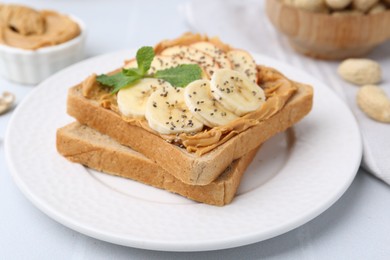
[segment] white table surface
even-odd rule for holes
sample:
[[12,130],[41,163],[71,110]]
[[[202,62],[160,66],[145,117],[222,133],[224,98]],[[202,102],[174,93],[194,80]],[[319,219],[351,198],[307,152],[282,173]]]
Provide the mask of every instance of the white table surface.
[[[0,259],[170,259],[174,258],[197,259],[338,259],[390,259],[390,187],[360,169],[355,180],[347,191],[332,207],[310,222],[283,235],[261,242],[237,248],[207,252],[183,253],[150,251],[114,245],[85,236],[59,224],[34,207],[22,194],[15,185],[5,162],[4,147],[4,135],[12,112],[0,116]],[[71,0],[20,0],[17,2],[40,8],[53,9],[72,14],[84,20],[88,28],[88,37],[86,45],[86,56],[90,57],[105,53],[147,45],[152,45],[164,38],[173,38],[189,29],[178,11],[178,7],[183,1],[178,0],[162,1],[152,0],[136,1],[114,0],[109,1],[97,0],[85,0],[81,1]],[[0,91],[10,91],[16,94],[18,104],[35,86],[19,85],[0,78]],[[291,61],[301,65],[307,58],[297,55]],[[381,58],[383,49],[379,48],[373,55]],[[321,71],[314,70],[313,74],[320,77]],[[270,56],[278,57],[272,53],[263,52]],[[387,56],[382,58],[389,60],[389,53],[385,52]]]

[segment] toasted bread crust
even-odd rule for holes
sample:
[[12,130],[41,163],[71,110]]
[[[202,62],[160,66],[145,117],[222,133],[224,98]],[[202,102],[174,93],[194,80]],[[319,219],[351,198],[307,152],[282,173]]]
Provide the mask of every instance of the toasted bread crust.
[[109,174],[128,178],[181,195],[196,201],[218,206],[222,206],[231,202],[236,192],[243,174],[245,170],[254,157],[258,149],[256,148],[241,158],[231,163],[216,180],[205,186],[191,185],[182,182],[170,174],[153,162],[141,154],[127,147],[121,145],[109,137],[78,123],[73,123],[61,128],[57,130],[57,150],[65,157],[71,161],[82,164],[94,169],[105,172]]
[[234,160],[239,158],[255,148],[274,135],[289,128],[303,118],[311,109],[313,92],[311,87],[303,84],[297,84],[298,88],[296,92],[282,109],[270,118],[264,121],[260,122],[256,125],[237,135],[211,151],[201,156],[188,152],[184,149],[169,143],[159,136],[147,131],[140,127],[128,123],[122,119],[120,115],[108,109],[103,108],[98,102],[85,98],[82,94],[79,86],[74,87],[69,90],[67,104],[67,112],[81,123],[89,126],[113,138],[118,142],[122,144],[130,147],[156,162],[163,168],[185,183],[195,185],[207,185],[217,178],[222,171]]

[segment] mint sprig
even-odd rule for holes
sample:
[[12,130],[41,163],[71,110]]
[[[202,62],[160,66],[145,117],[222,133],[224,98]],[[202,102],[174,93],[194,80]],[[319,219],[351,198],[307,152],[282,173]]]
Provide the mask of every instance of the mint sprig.
[[155,55],[153,48],[149,46],[144,46],[146,47],[141,47],[137,52],[136,57],[138,68],[138,69],[143,75],[147,73],[150,68],[152,62]]
[[197,80],[201,78],[202,71],[200,67],[196,64],[181,64],[183,65],[179,65],[176,67],[170,68],[163,70],[157,71],[154,75],[155,78],[163,79],[163,80],[167,81],[173,85],[173,86],[180,87],[184,87],[186,86],[193,81]]
[[113,87],[112,93],[116,93],[117,92],[121,89],[132,85],[138,82],[138,81],[143,77],[139,75],[137,76],[127,76],[122,73],[124,72],[121,72],[110,76],[103,74],[96,77],[97,81],[103,85],[111,87]]
[[113,88],[112,93],[117,93],[120,89],[132,86],[143,78],[153,78],[162,79],[170,83],[175,87],[184,87],[191,82],[201,78],[202,70],[197,64],[183,64],[176,67],[158,71],[153,74],[148,74],[152,62],[155,55],[153,48],[148,46],[146,46],[139,49],[136,54],[137,68],[122,69],[121,72],[111,75],[102,74],[97,77],[97,81],[101,84]]

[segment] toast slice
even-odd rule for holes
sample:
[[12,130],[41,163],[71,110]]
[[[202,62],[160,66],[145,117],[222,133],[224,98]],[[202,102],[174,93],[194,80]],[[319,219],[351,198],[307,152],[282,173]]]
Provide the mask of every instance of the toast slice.
[[108,136],[102,134],[91,128],[76,122],[58,129],[57,134],[57,151],[71,161],[85,165],[90,168],[110,174],[127,178],[175,193],[196,201],[212,205],[222,206],[231,202],[237,190],[244,172],[254,157],[258,149],[256,148],[241,158],[234,161],[224,170],[216,180],[207,185],[202,186],[196,185],[190,185],[182,182],[150,160],[141,154],[128,147],[121,145]]
[[[217,178],[224,169],[234,160],[240,158],[276,134],[287,129],[302,119],[312,109],[313,91],[311,86],[291,81],[276,70],[265,66],[255,65],[257,82],[263,89],[267,99],[260,108],[241,117],[226,125],[209,128],[205,128],[200,132],[193,134],[179,134],[163,135],[150,128],[146,119],[138,119],[125,117],[119,111],[115,94],[110,96],[110,90],[99,84],[93,76],[78,85],[71,88],[68,93],[67,112],[79,122],[111,137],[121,144],[130,147],[146,156],[183,182],[192,185],[207,185]],[[160,53],[170,47],[180,45],[191,45],[197,42],[207,42],[212,43],[225,51],[235,51],[231,47],[222,43],[214,38],[210,39],[196,34],[186,34],[178,39],[160,42],[155,48],[155,53]]]
[[185,149],[169,143],[163,138],[135,125],[130,124],[122,119],[120,115],[113,111],[102,107],[99,102],[85,98],[82,94],[80,85],[69,90],[67,106],[68,113],[81,123],[97,130],[102,133],[111,137],[123,145],[128,146],[141,153],[155,162],[183,182],[194,185],[206,185],[212,182],[232,161],[237,159],[254,149],[271,137],[282,131],[284,131],[299,121],[310,111],[312,104],[312,91],[311,87],[304,85],[299,85],[297,92],[280,111],[268,119],[260,122],[256,125],[236,135],[226,142],[220,145],[208,153],[199,156],[194,153],[189,152]]

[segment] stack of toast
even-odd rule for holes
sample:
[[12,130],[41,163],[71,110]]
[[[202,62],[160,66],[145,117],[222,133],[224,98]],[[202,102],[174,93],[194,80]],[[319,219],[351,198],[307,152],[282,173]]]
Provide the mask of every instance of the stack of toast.
[[[155,131],[144,117],[132,117],[124,114],[118,105],[117,94],[110,94],[110,89],[96,81],[96,76],[92,75],[78,85],[71,88],[68,93],[67,112],[78,121],[57,130],[57,151],[69,160],[106,173],[127,178],[181,195],[193,200],[212,205],[222,206],[232,202],[246,168],[250,164],[261,144],[276,134],[289,128],[302,119],[312,109],[313,91],[310,86],[292,81],[274,69],[255,64],[249,53],[235,49],[217,39],[197,34],[188,33],[176,39],[162,41],[154,47],[155,59],[174,60],[180,59],[197,63],[202,69],[205,80],[210,79],[213,73],[219,69],[225,69],[241,71],[264,91],[266,100],[259,108],[237,118],[225,125],[212,126],[206,124],[199,132],[178,132],[169,134]],[[134,65],[135,59],[126,61],[124,67],[128,68]],[[187,55],[186,50],[202,53],[200,56]],[[213,64],[206,64],[204,57],[211,60]],[[165,65],[173,67],[175,63],[170,64]],[[111,74],[117,73],[121,68]]]

